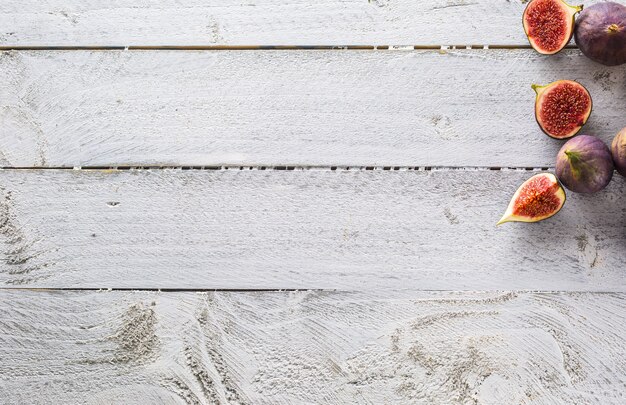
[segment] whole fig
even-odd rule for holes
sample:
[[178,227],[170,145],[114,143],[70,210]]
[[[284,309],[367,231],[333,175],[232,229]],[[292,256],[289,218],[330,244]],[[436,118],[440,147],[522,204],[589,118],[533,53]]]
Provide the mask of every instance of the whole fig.
[[576,43],[580,49],[586,56],[595,61],[608,66],[613,66],[626,63],[626,6],[613,2],[601,2],[593,5],[584,9],[580,14],[576,21],[574,34]]
[[615,137],[612,142],[611,151],[615,167],[615,168],[622,176],[626,176],[626,128],[623,128]]
[[565,187],[572,191],[580,193],[592,193],[597,192],[605,188],[609,183],[613,175],[614,167],[613,161],[610,150],[602,140],[594,136],[588,135],[580,135],[565,143],[558,153],[556,163],[556,173],[558,178]]

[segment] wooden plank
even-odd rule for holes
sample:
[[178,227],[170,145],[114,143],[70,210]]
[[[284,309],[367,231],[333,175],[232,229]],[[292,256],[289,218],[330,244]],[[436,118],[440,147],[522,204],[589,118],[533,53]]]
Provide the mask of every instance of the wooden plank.
[[553,166],[555,154],[563,143],[543,135],[534,119],[532,82],[543,83],[564,78],[579,80],[590,89],[595,109],[585,130],[608,141],[623,127],[626,101],[626,71],[620,67],[608,68],[591,62],[573,50],[548,59],[529,50],[488,50],[484,51],[340,52],[327,51],[105,52],[4,52],[0,58],[0,121],[0,165],[7,166],[231,165],[496,166],[542,167]]
[[390,298],[367,294],[311,292],[231,293],[59,292],[0,291],[0,392],[5,403],[49,404],[54,403],[281,404],[285,403],[526,404],[624,404],[626,379],[625,337],[624,294],[484,292],[422,292],[407,296]]
[[624,258],[626,211],[621,202],[626,191],[625,179],[617,175],[606,191],[592,196],[569,194],[565,208],[554,219],[536,224],[511,224],[495,227],[517,186],[534,173],[523,171],[340,171],[320,170],[298,171],[193,171],[167,170],[145,171],[8,170],[0,172],[1,197],[0,202],[0,283],[10,286],[66,287],[197,288],[272,288],[370,290],[472,289],[479,290],[503,289],[625,291],[626,274],[623,270]]
[[[429,0],[418,2],[411,0],[341,0],[321,0],[313,2],[304,0],[251,0],[244,2],[233,0],[210,2],[199,0],[172,0],[131,2],[123,0],[104,2],[96,0],[25,0],[21,1],[4,1],[0,6],[0,45],[24,46],[127,45],[195,45],[208,44],[231,45],[261,45],[416,44],[428,45],[469,44],[528,44],[522,28],[521,17],[525,5],[522,1],[504,2],[492,0]],[[587,6],[598,1],[585,1]]]

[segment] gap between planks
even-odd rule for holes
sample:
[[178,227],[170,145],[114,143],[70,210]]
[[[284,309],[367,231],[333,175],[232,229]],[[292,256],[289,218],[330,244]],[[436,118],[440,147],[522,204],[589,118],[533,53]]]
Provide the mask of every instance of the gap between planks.
[[152,165],[148,166],[82,166],[78,167],[58,166],[10,166],[0,167],[0,170],[22,170],[26,171],[33,170],[81,171],[130,171],[153,170],[179,170],[183,171],[192,170],[203,171],[238,170],[242,171],[246,170],[253,171],[257,170],[264,171],[540,171],[553,170],[555,167],[513,167],[491,166],[344,166],[308,165],[244,166],[240,165],[196,166],[183,165],[181,166],[167,166]]
[[[125,292],[162,292],[166,293],[183,292],[195,292],[199,293],[210,292],[240,292],[244,293],[255,292],[304,292],[308,291],[313,292],[340,292],[345,290],[333,289],[307,288],[228,288],[138,288],[116,287],[112,288],[90,287],[70,287],[36,288],[38,287],[27,288],[19,287],[15,288],[9,287],[0,287],[0,291],[25,291],[40,292],[63,291],[74,291],[79,292],[83,291],[88,292],[92,291],[103,292],[112,292],[116,291]],[[434,292],[440,290],[429,290]],[[422,291],[430,291],[428,290],[419,290]]]
[[[358,293],[362,290],[355,290],[320,288],[142,288],[120,287],[103,288],[97,287],[0,287],[0,292],[7,291],[52,292],[146,292],[169,293],[188,293],[225,292],[234,293],[275,292],[279,293],[284,292],[314,292],[337,293]],[[529,294],[566,294],[589,293],[601,295],[611,295],[620,294],[620,292],[611,291],[569,290],[539,290],[527,289],[505,290],[495,289],[497,290],[453,289],[421,289],[417,290],[400,290],[400,292],[407,293],[454,293],[458,292],[469,293],[509,293],[511,292]]]
[[[526,49],[532,49],[530,45],[454,45],[449,45],[160,45],[156,46],[148,45],[130,45],[92,46],[49,46],[45,45],[37,46],[14,46],[8,45],[0,46],[0,51],[82,51],[86,50],[91,51],[108,51],[113,50],[136,51],[147,50],[154,51],[165,50],[196,51],[200,50],[213,51],[222,51],[235,50],[239,51],[248,50],[365,50],[390,50],[394,51],[401,50],[407,51],[414,50],[485,50],[512,49],[510,50]],[[564,49],[577,49],[577,45],[568,45]]]

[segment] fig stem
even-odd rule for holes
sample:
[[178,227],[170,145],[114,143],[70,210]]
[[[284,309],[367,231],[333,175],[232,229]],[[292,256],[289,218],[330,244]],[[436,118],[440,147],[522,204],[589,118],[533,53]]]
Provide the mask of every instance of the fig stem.
[[564,2],[567,6],[575,10],[574,14],[579,12],[583,10],[584,6],[584,5],[580,4],[582,5],[574,6],[569,4],[565,2]]
[[580,157],[578,152],[575,152],[567,150],[564,152],[572,163],[575,164],[576,164],[580,161]]
[[531,84],[531,88],[534,90],[537,95],[539,95],[540,91],[540,89],[544,88],[545,86],[540,85],[536,84]]
[[509,216],[508,216],[505,214],[496,224],[496,226],[498,226],[504,223],[509,222]]

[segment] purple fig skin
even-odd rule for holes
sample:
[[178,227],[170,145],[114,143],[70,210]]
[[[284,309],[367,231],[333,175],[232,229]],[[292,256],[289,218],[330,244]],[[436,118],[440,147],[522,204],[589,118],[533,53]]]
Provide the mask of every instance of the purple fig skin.
[[626,128],[623,128],[615,137],[612,142],[611,148],[611,152],[613,157],[615,168],[621,175],[626,177]]
[[608,185],[612,178],[614,170],[614,165],[610,150],[602,140],[594,136],[588,135],[579,135],[566,142],[557,154],[556,167],[556,173],[558,178],[565,187],[574,192],[581,193],[594,193],[603,189]]
[[626,63],[626,6],[613,2],[603,2],[584,8],[576,21],[574,34],[576,43],[582,52],[590,59],[607,66],[614,66]]

